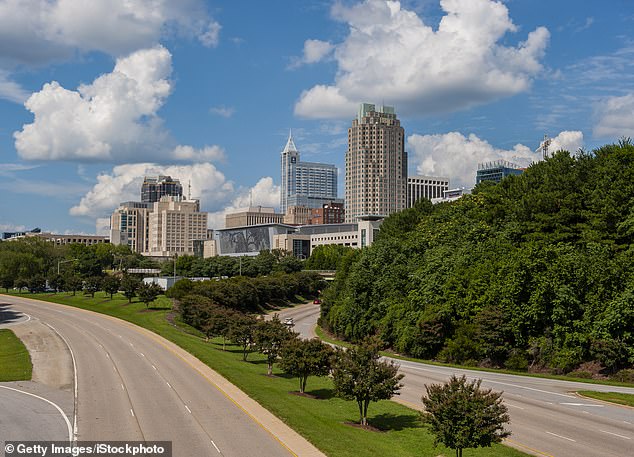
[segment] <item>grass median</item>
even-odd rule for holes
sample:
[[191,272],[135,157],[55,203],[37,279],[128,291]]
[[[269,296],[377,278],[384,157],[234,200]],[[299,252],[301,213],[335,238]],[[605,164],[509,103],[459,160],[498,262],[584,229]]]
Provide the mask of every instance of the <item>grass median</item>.
[[28,351],[20,339],[9,329],[0,329],[0,382],[30,380],[32,376],[32,365],[30,356]]
[[[29,294],[24,296],[78,307],[118,317],[153,331],[179,345],[218,372],[310,441],[327,455],[340,457],[391,456],[451,456],[455,452],[442,447],[433,448],[433,438],[421,425],[418,412],[391,401],[382,401],[371,405],[369,411],[369,423],[379,431],[364,430],[347,424],[359,421],[357,403],[341,400],[333,396],[332,382],[326,378],[309,378],[306,392],[316,398],[301,397],[290,393],[297,390],[297,380],[275,369],[273,378],[266,375],[267,367],[264,357],[256,353],[249,354],[249,362],[242,362],[241,348],[227,344],[227,351],[222,351],[221,340],[204,341],[200,333],[170,317],[171,303],[162,296],[148,311],[142,303],[128,304],[126,299],[117,295],[112,301],[105,294],[97,294],[94,299],[80,295],[74,296],[63,294]],[[464,451],[474,457],[518,457],[526,455],[516,450],[502,445]]]
[[582,396],[609,402],[627,406],[634,407],[634,395],[631,394],[612,392],[582,391],[578,391],[578,394],[582,395]]

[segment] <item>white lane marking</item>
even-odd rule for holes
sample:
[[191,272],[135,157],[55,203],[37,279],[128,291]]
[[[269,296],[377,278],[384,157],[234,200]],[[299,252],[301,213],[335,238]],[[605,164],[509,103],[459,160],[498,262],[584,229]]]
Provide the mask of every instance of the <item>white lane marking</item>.
[[169,388],[173,388],[172,387],[169,382],[166,382],[166,384],[167,384]]
[[107,352],[105,353],[106,357],[110,359],[110,357],[108,353]]
[[139,353],[142,357],[146,357],[145,356],[144,354],[139,352]]
[[591,407],[604,407],[604,405],[592,404],[580,403],[564,402],[559,403],[562,405],[576,406]]
[[624,420],[623,422],[627,424],[633,424],[631,422],[627,421]]
[[[569,398],[577,398],[576,396],[567,394],[563,394],[556,392],[548,391],[510,383],[500,381],[496,381],[486,378],[482,378],[482,382],[504,385],[517,388],[538,392],[553,395]],[[404,361],[399,361],[396,359],[392,359],[401,363],[401,367],[403,367],[423,371],[439,372],[439,370],[434,370],[402,363]],[[469,374],[468,377],[476,378],[477,376]]]
[[73,375],[74,379],[73,396],[73,435],[72,442],[74,443],[77,441],[78,431],[77,410],[78,408],[78,387],[77,366],[75,357],[72,349],[67,339],[52,326],[48,323],[44,323],[51,329],[63,340],[67,347],[70,353],[73,365]]
[[154,370],[158,370],[157,369],[155,365],[152,365],[152,367]]
[[601,432],[615,436],[628,440],[632,440],[630,439],[632,438],[618,434],[603,430],[598,430]]
[[505,403],[509,406],[523,410],[526,408],[522,407],[508,403]]
[[128,343],[131,344],[129,345],[133,347],[134,345],[132,342]]
[[186,404],[185,407],[190,414],[192,413],[190,409]]
[[123,384],[121,384],[122,391],[123,390],[125,390],[125,388]]
[[135,415],[133,411],[133,409],[130,409],[131,414],[134,418],[135,416]]
[[221,453],[220,449],[218,447],[212,439],[211,442],[214,447],[217,451],[219,453]]
[[550,432],[547,431],[546,433],[563,439],[573,442],[575,442],[577,441],[573,439],[568,437],[563,436]]
[[67,426],[69,443],[73,442],[73,430],[70,421],[62,409],[58,405],[51,401],[43,397],[27,392],[17,389],[6,386],[0,385],[0,388],[2,388],[17,392],[34,397],[48,403],[57,409],[62,416]]

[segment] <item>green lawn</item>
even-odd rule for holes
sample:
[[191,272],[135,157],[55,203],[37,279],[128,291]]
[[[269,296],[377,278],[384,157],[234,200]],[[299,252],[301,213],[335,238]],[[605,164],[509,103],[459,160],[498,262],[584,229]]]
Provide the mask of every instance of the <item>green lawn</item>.
[[577,392],[583,396],[605,401],[619,404],[634,407],[634,394],[629,394],[613,392],[582,391]]
[[32,375],[32,366],[30,356],[26,348],[20,339],[16,337],[12,331],[7,329],[0,329],[0,382],[26,380],[30,380]]
[[[99,294],[93,299],[79,295],[74,297],[64,294],[36,294],[28,297],[66,304],[92,310],[119,317],[147,328],[177,344],[217,371],[313,443],[327,455],[341,457],[382,456],[453,456],[454,452],[443,447],[433,448],[433,438],[420,425],[418,412],[391,401],[385,401],[371,404],[369,411],[369,423],[382,431],[369,431],[353,427],[345,423],[358,421],[357,403],[344,401],[333,397],[331,380],[322,378],[309,378],[306,392],[320,398],[314,399],[297,396],[289,393],[297,390],[297,380],[286,376],[278,370],[274,370],[275,377],[266,377],[266,363],[263,357],[255,353],[249,355],[249,362],[242,362],[240,348],[228,344],[227,351],[222,351],[221,340],[206,343],[198,332],[181,323],[170,324],[166,318],[170,310],[170,301],[164,297],[160,297],[154,309],[148,312],[143,304],[137,302],[128,305],[126,299],[118,295],[111,301],[103,294]],[[467,456],[497,456],[520,457],[526,454],[500,444],[490,448],[464,451]]]

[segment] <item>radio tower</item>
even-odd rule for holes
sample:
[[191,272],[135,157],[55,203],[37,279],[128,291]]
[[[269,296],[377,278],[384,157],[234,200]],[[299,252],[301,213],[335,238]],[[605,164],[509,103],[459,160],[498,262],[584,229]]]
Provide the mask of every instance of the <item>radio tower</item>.
[[550,157],[549,156],[549,147],[552,141],[553,140],[549,138],[547,134],[545,134],[544,137],[543,141],[541,142],[539,147],[537,148],[535,152],[537,152],[541,150],[544,161],[545,160]]

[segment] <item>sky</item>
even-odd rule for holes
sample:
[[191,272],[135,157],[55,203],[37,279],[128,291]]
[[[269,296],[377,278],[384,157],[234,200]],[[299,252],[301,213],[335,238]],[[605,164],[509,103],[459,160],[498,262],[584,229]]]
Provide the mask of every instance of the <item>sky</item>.
[[38,228],[56,233],[107,234],[109,216],[121,201],[139,200],[143,175],[167,174],[179,179],[209,214],[210,228],[222,228],[225,212],[251,204],[279,207],[280,155],[291,129],[302,160],[336,164],[342,198],[347,131],[360,102],[393,105],[405,131],[410,173],[450,177],[450,187],[472,187],[478,163],[501,159],[525,166],[541,158],[535,151],[546,133],[553,141],[550,149],[587,150],[634,135],[634,2],[630,0],[579,1],[575,0],[404,0],[228,1],[178,0],[0,0],[0,232]]

